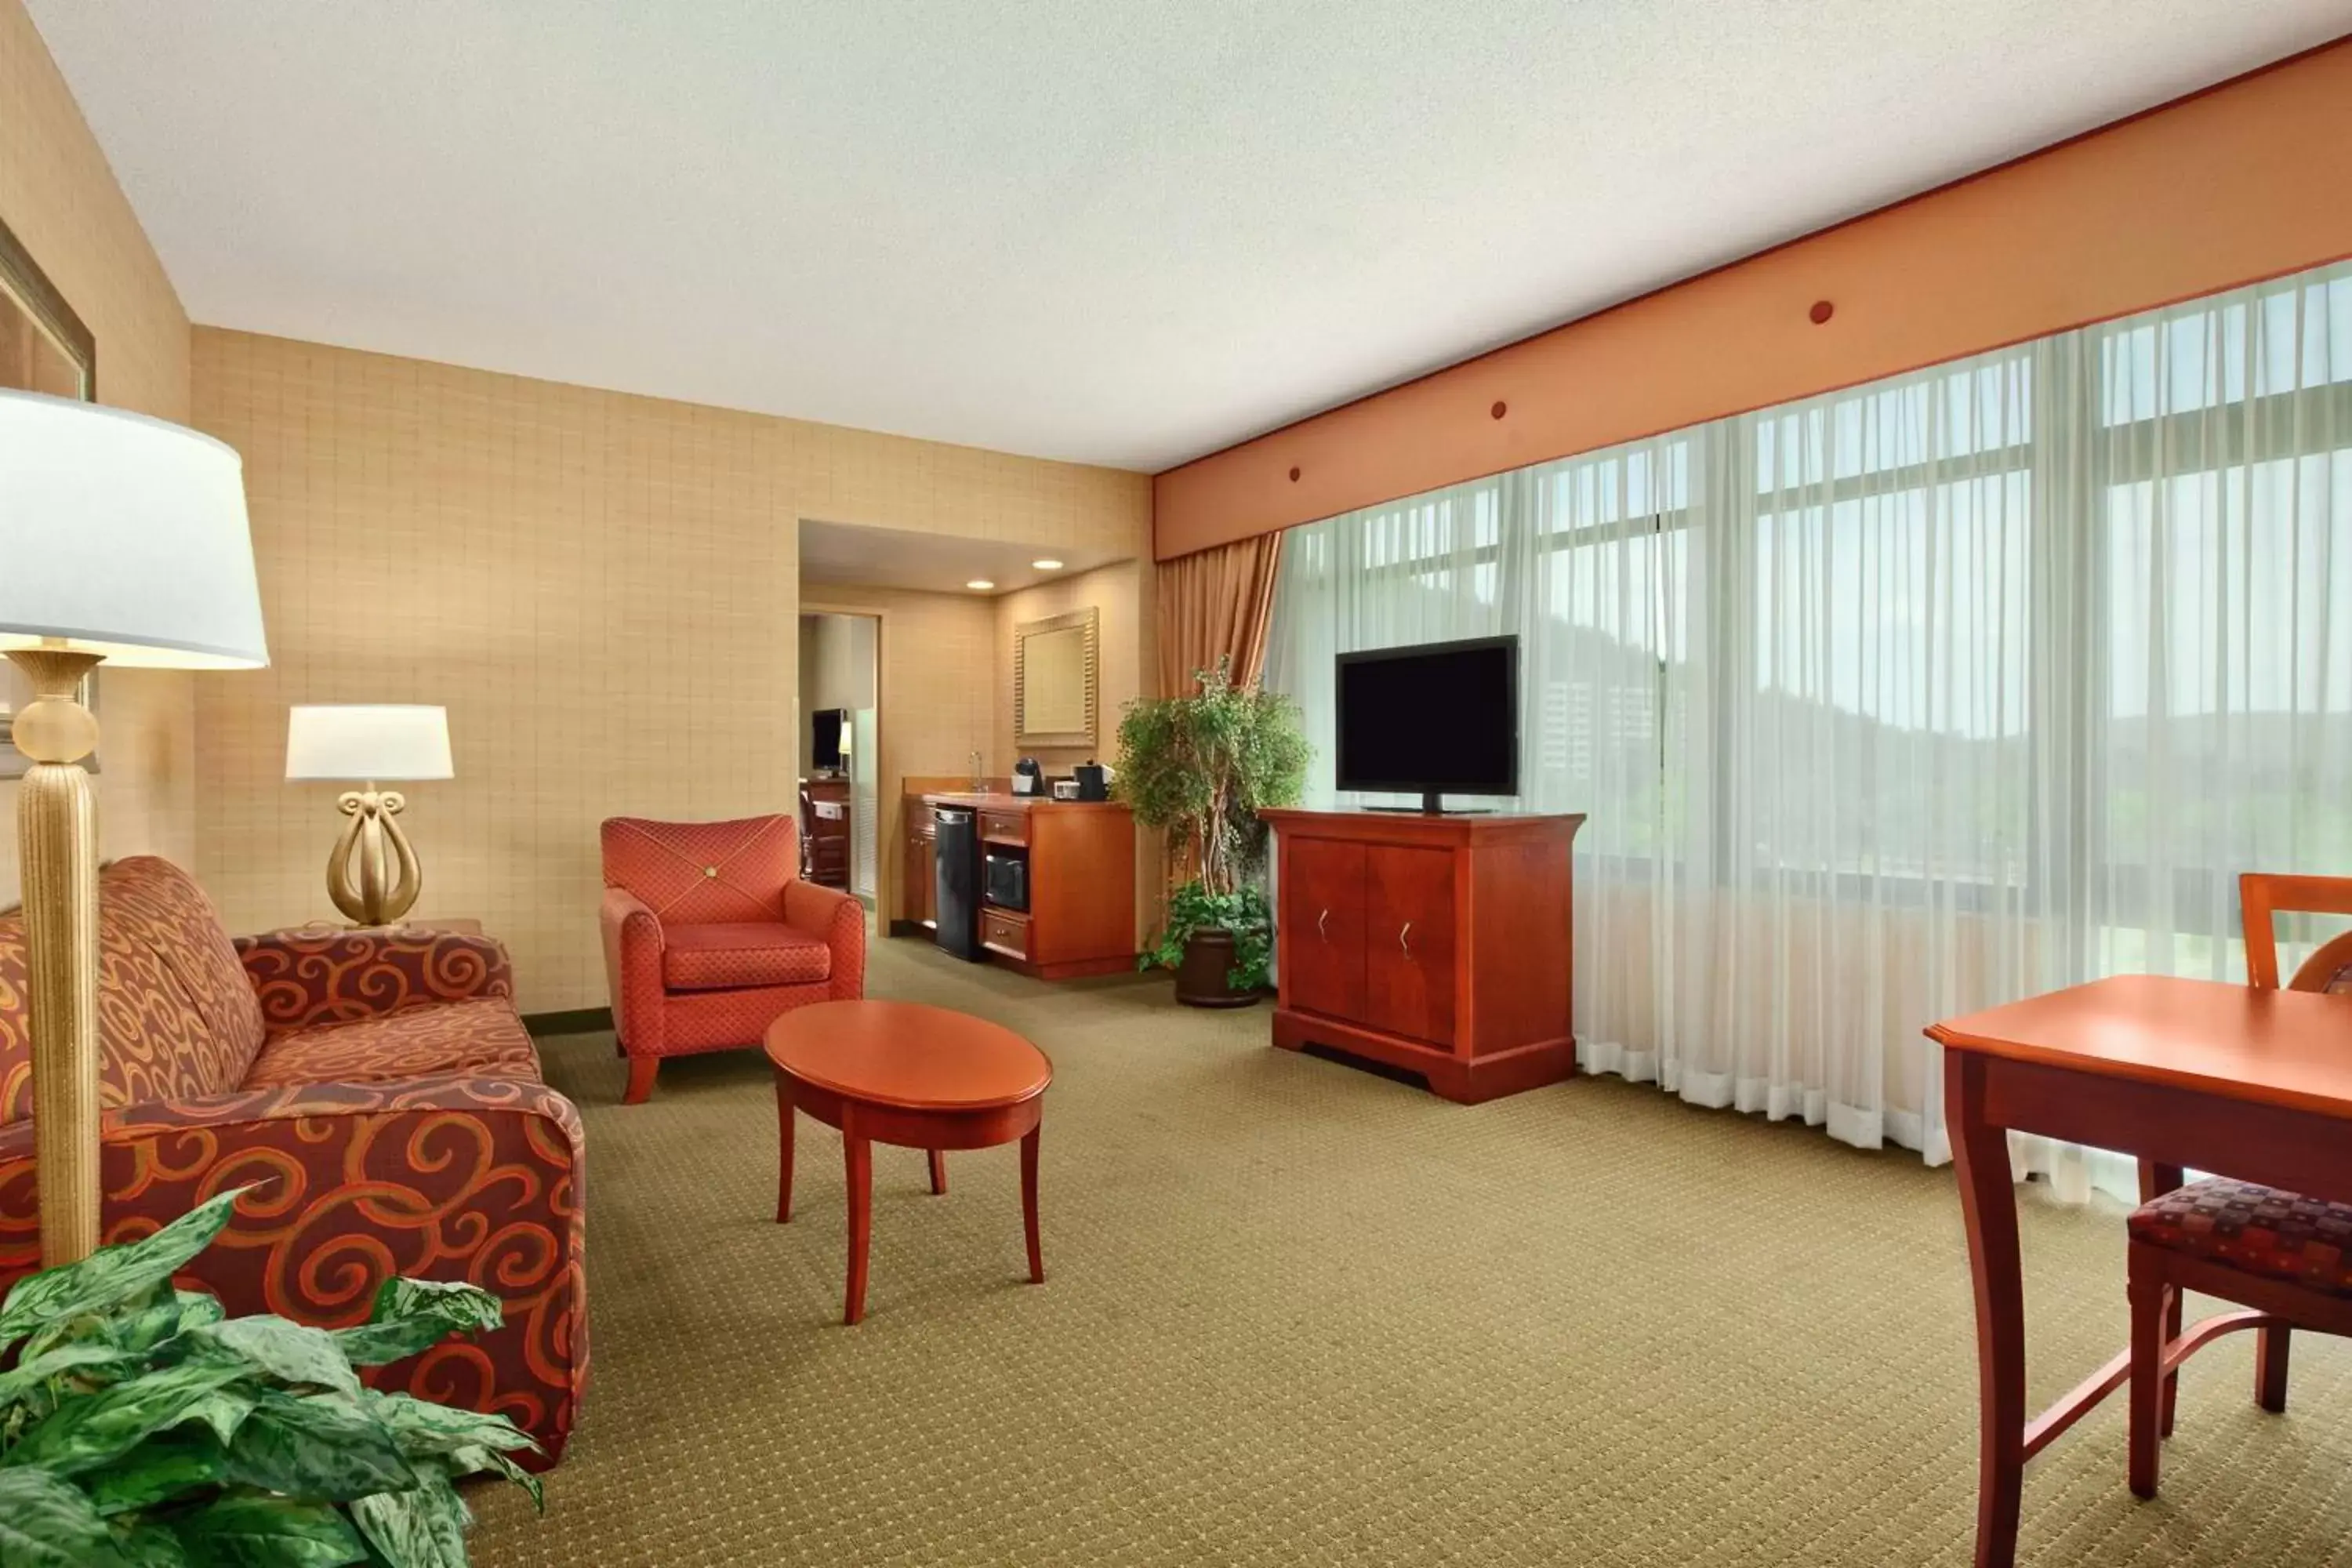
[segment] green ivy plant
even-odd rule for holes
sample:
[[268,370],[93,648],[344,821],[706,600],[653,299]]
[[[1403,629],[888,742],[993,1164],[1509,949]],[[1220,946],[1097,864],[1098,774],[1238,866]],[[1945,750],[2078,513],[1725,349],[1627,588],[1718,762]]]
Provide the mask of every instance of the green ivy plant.
[[450,1334],[499,1327],[499,1300],[470,1286],[393,1278],[379,1289],[368,1323],[331,1332],[269,1315],[228,1319],[214,1296],[174,1289],[171,1277],[209,1245],[227,1223],[241,1189],[224,1193],[151,1236],[21,1279],[0,1306],[0,1566],[117,1568],[464,1568],[471,1514],[452,1483],[476,1471],[503,1473],[543,1503],[540,1483],[510,1457],[537,1445],[508,1419],[363,1388],[353,1367],[385,1364],[425,1350]]
[[1141,968],[1180,964],[1188,940],[1197,931],[1222,928],[1234,937],[1234,960],[1227,982],[1235,990],[1258,990],[1267,982],[1272,949],[1272,922],[1264,894],[1249,881],[1263,859],[1267,831],[1256,813],[1264,807],[1295,805],[1301,796],[1309,753],[1297,705],[1287,696],[1231,680],[1229,662],[1221,658],[1215,668],[1197,671],[1193,694],[1128,703],[1118,731],[1118,788],[1139,823],[1170,831],[1171,851],[1191,874],[1171,890],[1168,923],[1139,962]]
[[1223,930],[1232,933],[1234,959],[1228,970],[1227,983],[1235,993],[1264,989],[1270,978],[1273,942],[1271,915],[1262,890],[1246,885],[1229,894],[1213,894],[1197,879],[1181,883],[1171,892],[1168,923],[1150,949],[1139,956],[1138,969],[1175,968],[1181,963],[1189,939],[1198,931]]

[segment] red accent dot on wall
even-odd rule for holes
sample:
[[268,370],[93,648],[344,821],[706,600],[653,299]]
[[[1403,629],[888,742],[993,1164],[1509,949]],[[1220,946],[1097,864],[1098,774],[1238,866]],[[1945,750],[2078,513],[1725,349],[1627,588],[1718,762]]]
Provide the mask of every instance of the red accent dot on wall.
[[1293,482],[1298,481],[1301,476],[1301,468],[1294,466],[1288,471],[1288,478]]
[[1815,302],[1810,309],[1810,320],[1815,324],[1822,324],[1831,320],[1834,310],[1833,303],[1825,300]]
[[1505,402],[1498,400],[1493,404],[1490,409],[1490,416],[1496,420],[1502,419],[1507,412],[1507,405]]

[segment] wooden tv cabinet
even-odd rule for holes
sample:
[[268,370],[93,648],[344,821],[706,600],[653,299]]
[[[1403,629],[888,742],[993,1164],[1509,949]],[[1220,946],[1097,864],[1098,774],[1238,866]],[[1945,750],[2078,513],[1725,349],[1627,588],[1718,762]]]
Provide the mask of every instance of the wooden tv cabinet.
[[1274,1045],[1294,1050],[1312,1043],[1412,1071],[1444,1098],[1471,1104],[1573,1076],[1571,845],[1583,816],[1445,816],[1278,809],[1261,813],[1274,828],[1277,853],[1277,960],[1279,999],[1273,1025]]

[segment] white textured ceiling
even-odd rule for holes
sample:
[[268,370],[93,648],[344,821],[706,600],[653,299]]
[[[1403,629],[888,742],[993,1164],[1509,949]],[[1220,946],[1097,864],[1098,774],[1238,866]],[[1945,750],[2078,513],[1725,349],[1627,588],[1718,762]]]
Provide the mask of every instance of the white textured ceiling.
[[2352,0],[29,0],[32,10],[196,321],[1044,456],[1153,470],[2116,118],[2352,29]]

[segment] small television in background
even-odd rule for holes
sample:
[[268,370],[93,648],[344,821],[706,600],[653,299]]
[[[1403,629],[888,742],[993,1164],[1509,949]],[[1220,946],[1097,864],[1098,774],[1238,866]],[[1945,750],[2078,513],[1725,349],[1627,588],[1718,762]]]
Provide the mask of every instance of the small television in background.
[[847,763],[844,742],[850,720],[849,710],[841,709],[816,710],[812,715],[813,731],[812,764],[817,770],[834,773],[844,771]]
[[1516,635],[1341,654],[1337,660],[1337,785],[1346,791],[1421,794],[1423,812],[1439,813],[1442,795],[1512,796],[1518,794],[1518,641]]

